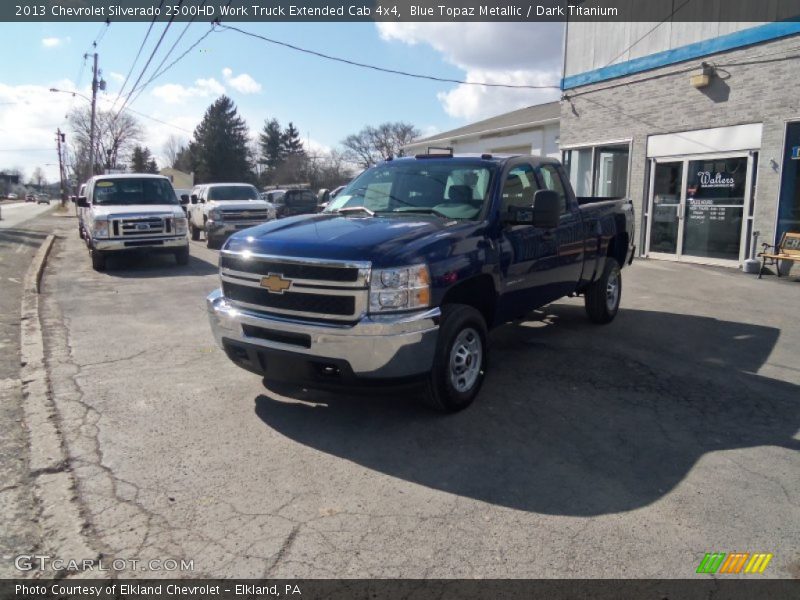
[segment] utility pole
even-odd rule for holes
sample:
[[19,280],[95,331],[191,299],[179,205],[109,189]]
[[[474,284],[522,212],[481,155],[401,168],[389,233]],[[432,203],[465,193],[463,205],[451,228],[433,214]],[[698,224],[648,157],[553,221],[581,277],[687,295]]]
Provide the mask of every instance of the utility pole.
[[65,177],[62,154],[62,144],[65,140],[65,135],[61,132],[59,127],[57,130],[57,143],[59,163],[60,182],[61,207],[65,206],[66,202]]
[[90,156],[89,177],[94,176],[95,158],[96,104],[96,98],[99,85],[98,76],[98,55],[95,51],[93,55],[93,69],[92,90],[91,111],[90,134],[89,144]]

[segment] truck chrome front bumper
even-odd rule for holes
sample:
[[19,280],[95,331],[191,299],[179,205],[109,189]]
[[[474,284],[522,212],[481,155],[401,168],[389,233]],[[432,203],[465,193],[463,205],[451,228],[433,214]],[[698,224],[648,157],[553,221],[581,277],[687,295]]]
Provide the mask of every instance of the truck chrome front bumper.
[[206,234],[215,237],[226,237],[238,231],[263,224],[268,221],[261,220],[244,222],[240,221],[233,222],[208,220],[206,224]]
[[[439,327],[440,308],[433,308],[421,312],[365,317],[354,325],[311,323],[254,313],[232,306],[218,288],[207,297],[207,307],[212,331],[217,342],[228,354],[231,343],[268,351],[282,351],[324,366],[329,359],[333,365],[345,362],[356,378],[377,380],[408,378],[429,372],[432,367]],[[265,365],[241,366],[257,372],[266,371]]]
[[155,250],[163,248],[176,249],[183,247],[188,247],[188,238],[184,235],[177,237],[156,237],[138,238],[134,236],[126,238],[103,239],[93,238],[90,243],[90,246],[101,252],[112,251],[126,251],[139,249],[144,250]]

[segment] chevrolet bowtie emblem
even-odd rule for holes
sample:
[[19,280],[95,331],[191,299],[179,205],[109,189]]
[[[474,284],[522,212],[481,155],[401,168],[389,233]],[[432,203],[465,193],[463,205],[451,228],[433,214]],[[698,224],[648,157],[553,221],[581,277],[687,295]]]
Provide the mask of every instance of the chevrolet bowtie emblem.
[[290,289],[292,282],[291,280],[285,279],[279,274],[270,273],[269,275],[261,279],[260,286],[266,289],[271,293],[283,294],[286,290]]

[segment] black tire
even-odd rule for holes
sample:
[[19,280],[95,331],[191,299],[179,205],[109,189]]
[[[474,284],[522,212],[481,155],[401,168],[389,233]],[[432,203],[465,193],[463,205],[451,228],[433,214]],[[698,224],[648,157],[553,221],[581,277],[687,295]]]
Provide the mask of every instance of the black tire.
[[[470,306],[459,304],[443,306],[437,345],[432,369],[427,382],[427,400],[432,407],[443,412],[453,413],[464,409],[472,403],[479,392],[483,382],[488,363],[487,327],[482,314]],[[462,372],[458,372],[459,367],[463,368]]]
[[85,239],[85,237],[83,229],[80,225],[78,231],[80,239]]
[[218,249],[222,246],[222,241],[215,237],[206,234],[206,242],[207,248],[212,249]]
[[177,264],[182,266],[188,264],[189,260],[189,250],[188,246],[186,246],[174,252],[175,259]]
[[200,239],[200,230],[191,223],[190,224],[191,241],[199,241]]
[[96,271],[104,271],[106,268],[106,255],[98,250],[92,249],[91,248],[90,253],[92,264],[93,269]]
[[615,259],[608,258],[603,272],[600,278],[588,287],[585,292],[585,309],[590,320],[598,324],[606,324],[611,322],[618,312],[622,293],[622,287],[621,268]]

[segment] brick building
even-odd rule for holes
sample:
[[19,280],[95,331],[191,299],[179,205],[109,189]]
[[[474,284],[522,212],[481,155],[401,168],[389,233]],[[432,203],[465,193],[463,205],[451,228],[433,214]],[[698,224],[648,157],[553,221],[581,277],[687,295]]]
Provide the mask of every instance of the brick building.
[[566,36],[560,130],[562,156],[578,195],[631,196],[637,211],[637,245],[641,255],[672,260],[738,266],[749,256],[753,230],[760,232],[759,242],[775,243],[786,230],[800,231],[800,33],[799,22],[749,23],[715,22],[713,18],[705,22],[684,23],[667,20],[653,28],[654,23],[568,23]]

